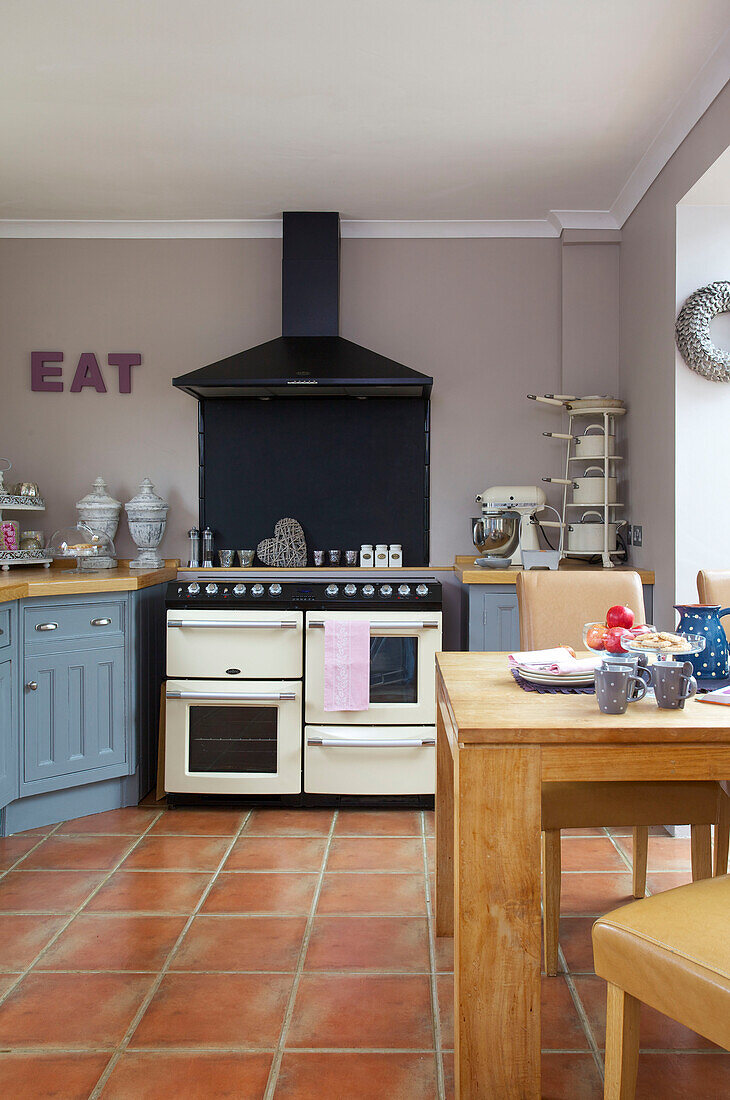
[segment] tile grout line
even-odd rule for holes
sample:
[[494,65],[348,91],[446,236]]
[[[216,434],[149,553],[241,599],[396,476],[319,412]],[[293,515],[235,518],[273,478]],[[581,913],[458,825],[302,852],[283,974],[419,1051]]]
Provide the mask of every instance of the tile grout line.
[[583,1005],[562,949],[559,945],[558,949],[559,959],[562,964],[563,974],[577,1014],[579,1019],[601,1080],[604,1081],[604,1062],[591,1028],[588,1016]]
[[[67,919],[41,950],[21,972],[17,974],[16,980],[11,985],[0,997],[0,1006],[2,1006],[10,995],[69,926],[121,866],[124,861],[143,839],[162,814],[161,812],[151,821],[146,830],[136,838],[128,837],[131,846],[127,848],[119,860],[104,876],[94,889],[90,891],[83,901],[69,914]],[[2,915],[22,915],[14,912],[9,912]],[[43,912],[42,915],[56,915],[56,914]],[[94,874],[93,869],[88,872]],[[52,836],[53,832],[46,835]],[[57,914],[63,916],[67,914]]]
[[194,920],[208,896],[235,844],[241,834],[253,811],[249,810],[245,815],[237,830],[232,837],[216,869],[198,901],[190,913],[182,929],[133,1018],[89,1096],[89,1100],[93,1100],[100,1096],[119,1060],[127,1048],[139,1024],[168,971],[175,955]]
[[427,920],[430,970],[429,979],[432,1010],[432,1023],[436,1056],[437,1088],[438,1100],[445,1100],[445,1083],[443,1065],[443,1055],[441,1027],[435,952],[435,932],[432,909],[430,886],[430,875],[428,863],[428,849],[425,822],[425,813],[422,809],[420,813],[421,823],[421,834],[425,881],[426,916]]
[[[53,836],[64,822],[59,822],[56,826],[47,833],[40,836],[38,842],[34,845],[14,862],[11,866],[0,872],[0,881],[8,875],[11,871],[17,870],[19,865],[42,845],[49,837]],[[23,834],[14,834],[9,837],[2,837],[0,840],[11,839],[15,836],[19,836]]]
[[326,868],[340,810],[334,809],[323,855],[322,862],[305,928],[292,984],[284,1014],[279,1039],[270,1069],[263,1100],[273,1100],[278,1080],[287,1037],[293,1014],[296,998],[303,974],[305,961],[321,892]]

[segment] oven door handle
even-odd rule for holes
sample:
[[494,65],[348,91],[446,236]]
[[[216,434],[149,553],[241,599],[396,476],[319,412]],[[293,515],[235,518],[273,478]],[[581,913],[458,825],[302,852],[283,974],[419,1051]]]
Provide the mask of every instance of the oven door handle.
[[243,621],[197,620],[168,619],[167,627],[184,628],[237,629],[261,629],[268,628],[272,629],[291,628],[296,628],[298,625],[297,621],[285,620],[275,620],[261,621],[257,620]]
[[240,701],[294,701],[297,697],[295,692],[228,692],[200,691],[202,692],[172,689],[166,691],[166,698],[171,699],[221,700]]
[[435,746],[436,742],[434,738],[375,739],[327,739],[320,737],[307,737],[307,745],[327,748],[331,747],[354,748],[391,748]]
[[[384,629],[417,630],[431,628],[436,628],[440,625],[438,621],[434,620],[408,621],[390,621],[372,620],[369,622],[370,630],[375,629],[379,630]],[[308,620],[307,627],[316,628],[324,628],[325,624],[325,620]]]

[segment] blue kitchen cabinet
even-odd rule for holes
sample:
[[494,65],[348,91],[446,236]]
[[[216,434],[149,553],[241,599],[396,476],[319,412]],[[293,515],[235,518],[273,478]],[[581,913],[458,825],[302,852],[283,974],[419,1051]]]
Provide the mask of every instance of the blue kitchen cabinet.
[[519,649],[519,617],[515,585],[489,585],[470,585],[468,593],[468,647],[470,651],[495,651]]
[[[515,584],[469,584],[467,588],[467,618],[468,650],[473,651],[516,651],[520,650],[519,611]],[[643,584],[643,590],[647,621],[653,622],[653,584]]]
[[24,702],[24,729],[22,793],[44,791],[123,774],[127,771],[127,740],[125,728],[124,647],[99,647],[27,657],[24,666],[23,698]]
[[17,608],[15,604],[0,605],[0,810],[16,797],[18,792],[18,766],[19,724],[17,702]]
[[0,631],[7,625],[14,643],[11,650],[0,632],[0,809],[0,836],[69,818],[136,804],[153,785],[156,765],[160,688],[164,675],[164,584],[137,591],[27,598],[14,605],[0,605]]

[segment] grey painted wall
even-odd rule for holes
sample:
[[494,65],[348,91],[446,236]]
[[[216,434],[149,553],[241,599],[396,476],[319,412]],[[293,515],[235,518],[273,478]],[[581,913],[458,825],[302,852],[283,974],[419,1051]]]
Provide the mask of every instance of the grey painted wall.
[[643,524],[643,548],[634,552],[634,563],[656,570],[655,620],[664,624],[674,622],[675,582],[675,375],[674,327],[676,308],[676,206],[689,189],[730,144],[730,85],[726,86],[664,168],[622,229],[620,272],[620,389],[631,411],[626,419],[631,461],[630,512],[633,522]]
[[[0,454],[12,458],[18,478],[38,480],[50,505],[42,522],[47,532],[76,520],[74,505],[101,472],[118,499],[129,500],[142,476],[149,475],[172,505],[164,552],[184,557],[186,530],[196,518],[197,402],[171,388],[171,378],[280,333],[280,240],[0,240],[2,358],[0,362]],[[560,388],[561,248],[560,240],[491,240],[344,241],[342,248],[342,334],[434,376],[432,474],[432,563],[449,564],[457,552],[467,552],[474,494],[490,484],[534,482],[550,471],[553,451],[542,435],[547,415],[524,398],[526,393]],[[64,351],[66,393],[31,393],[28,377],[31,350]],[[109,386],[108,394],[67,392],[77,359],[82,351],[96,351]],[[144,364],[134,370],[132,395],[116,393],[116,371],[103,367],[109,351],[141,351]],[[117,544],[123,555],[132,551],[124,521]]]

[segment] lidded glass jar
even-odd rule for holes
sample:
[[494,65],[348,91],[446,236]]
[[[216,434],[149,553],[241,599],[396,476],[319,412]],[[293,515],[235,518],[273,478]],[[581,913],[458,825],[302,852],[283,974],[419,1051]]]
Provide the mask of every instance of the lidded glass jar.
[[52,535],[47,548],[50,556],[57,560],[77,559],[77,571],[82,572],[93,571],[114,567],[116,563],[116,554],[113,541],[105,532],[92,529],[89,525],[79,524],[61,529]]

